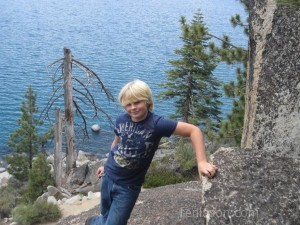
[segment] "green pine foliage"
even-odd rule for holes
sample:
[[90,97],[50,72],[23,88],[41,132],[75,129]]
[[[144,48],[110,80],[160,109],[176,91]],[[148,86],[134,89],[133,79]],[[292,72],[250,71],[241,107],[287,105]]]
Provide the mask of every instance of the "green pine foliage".
[[144,185],[143,183],[143,188],[153,188],[167,185],[185,182],[192,180],[188,178],[183,176],[182,174],[179,174],[174,171],[168,171],[164,169],[159,168],[161,169],[156,168],[158,169],[152,169],[152,172],[147,174],[145,180]]
[[245,94],[246,76],[246,72],[245,68],[241,69],[242,68],[237,68],[237,82],[232,82],[224,86],[225,93],[227,97],[233,98],[232,111],[227,116],[227,120],[222,121],[221,125],[221,129],[219,134],[221,138],[226,138],[233,139],[239,147],[241,141],[243,130],[244,123],[245,105]]
[[183,138],[180,138],[177,149],[176,148],[175,156],[176,160],[181,164],[184,170],[190,170],[195,167],[197,167],[197,161],[196,163],[195,153],[192,145],[190,142],[186,142]]
[[39,153],[35,159],[34,159],[32,168],[29,172],[29,176],[28,187],[25,193],[26,197],[26,198],[29,202],[33,202],[35,201],[37,197],[41,196],[48,186],[54,184],[54,182],[53,178],[51,174],[50,167],[47,161],[45,156],[41,153]]
[[37,126],[42,124],[42,121],[36,118],[35,116],[38,112],[38,108],[36,106],[36,95],[30,86],[26,92],[25,96],[26,100],[22,102],[21,107],[21,117],[18,121],[20,128],[17,129],[12,133],[8,142],[8,145],[16,150],[17,153],[25,153],[27,156],[30,169],[32,165],[32,159],[34,155],[37,151],[39,146],[39,139],[37,131]]
[[[181,173],[177,172],[176,171],[167,169],[165,163],[162,163],[158,161],[153,161],[150,166],[150,170],[147,173],[145,178],[145,182],[143,184],[143,188],[151,188],[163,186],[173,184],[185,182],[189,181],[194,180],[194,176],[187,176]],[[166,160],[167,158],[166,156],[162,161]],[[170,159],[173,160],[175,159]]]
[[12,177],[8,180],[8,181],[7,185],[0,187],[0,218],[10,217],[12,211],[16,205],[22,201],[21,193],[23,192],[24,188],[24,184],[16,179]]
[[17,153],[13,153],[11,154],[6,156],[5,159],[9,165],[7,169],[7,171],[17,179],[20,181],[27,181],[28,179],[29,165],[27,156],[24,152],[24,154]]
[[[248,59],[248,50],[237,46],[234,46],[231,42],[228,36],[224,35],[222,39],[222,43],[221,47],[217,47],[214,45],[210,45],[211,49],[219,55],[221,61],[223,61],[229,64],[238,64],[239,66],[236,71],[237,77],[237,81],[228,83],[224,85],[224,91],[226,96],[233,99],[232,110],[227,116],[226,120],[222,121],[221,126],[219,133],[220,138],[224,139],[234,140],[236,145],[240,145],[241,140],[243,131],[245,108],[245,103],[246,81],[247,75],[246,71]],[[249,35],[249,29],[248,20],[244,23],[239,15],[236,15],[231,18],[231,22],[234,27],[238,26],[243,28],[245,35]],[[239,1],[244,4],[246,11],[249,6],[249,1]]]
[[32,166],[32,162],[33,158],[37,153],[40,147],[46,143],[46,139],[48,139],[53,136],[53,132],[48,132],[43,136],[39,136],[37,128],[44,123],[42,120],[38,119],[37,112],[38,114],[38,109],[36,105],[36,94],[32,89],[30,85],[25,95],[25,100],[21,104],[21,116],[18,121],[19,128],[18,128],[10,135],[10,139],[8,141],[8,146],[14,150],[13,154],[7,156],[5,160],[9,163],[8,172],[21,181],[28,181],[28,173]]
[[[165,155],[163,158],[155,160],[151,163],[150,168],[146,175],[145,181],[143,185],[144,188],[151,188],[173,184],[191,181],[193,180],[197,180],[198,176],[197,165],[194,150],[191,143],[188,139],[181,138],[178,140],[176,140],[175,154]],[[174,165],[176,165],[176,169],[174,169]],[[209,155],[206,156],[209,158]]]
[[277,0],[278,3],[284,5],[292,6],[298,8],[300,7],[300,0]]
[[167,82],[160,84],[165,90],[157,96],[162,99],[171,99],[174,101],[176,112],[172,117],[187,122],[205,127],[205,133],[214,132],[218,131],[220,122],[220,107],[221,103],[219,99],[221,96],[220,89],[221,83],[213,76],[213,72],[218,63],[217,54],[210,50],[209,45],[210,36],[208,34],[207,28],[203,21],[203,17],[200,11],[198,11],[189,25],[184,17],[181,18],[181,25],[182,33],[181,38],[183,42],[183,47],[174,51],[180,57],[177,59],[168,61],[172,65],[172,69],[166,71],[167,75]]
[[241,3],[242,4],[244,5],[246,11],[249,11],[249,0],[239,0]]
[[2,218],[9,217],[14,207],[16,206],[18,198],[18,193],[16,193],[16,189],[15,191],[11,186],[2,186],[0,189],[0,218]]
[[38,222],[38,214],[36,210],[34,209],[33,205],[27,205],[19,204],[13,211],[13,220],[23,225],[30,225]]
[[58,206],[49,202],[40,200],[38,201],[37,201],[32,204],[24,205],[26,204],[21,204],[16,207],[12,212],[13,218],[14,221],[22,225],[43,224],[41,223],[52,222],[57,221],[62,215],[60,210]]

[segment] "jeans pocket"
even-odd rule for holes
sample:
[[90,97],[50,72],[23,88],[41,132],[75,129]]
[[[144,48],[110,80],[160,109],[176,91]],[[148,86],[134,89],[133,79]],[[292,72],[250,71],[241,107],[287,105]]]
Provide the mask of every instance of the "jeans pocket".
[[128,185],[127,188],[131,191],[140,192],[141,188],[141,186],[135,185]]

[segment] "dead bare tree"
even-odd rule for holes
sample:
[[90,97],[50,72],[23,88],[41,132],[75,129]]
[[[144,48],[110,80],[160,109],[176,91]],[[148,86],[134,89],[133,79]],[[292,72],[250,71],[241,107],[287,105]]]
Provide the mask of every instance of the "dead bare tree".
[[62,159],[61,161],[62,151],[62,114],[60,109],[59,108],[56,112],[55,123],[55,129],[54,134],[55,140],[54,159],[54,176],[55,184],[58,188],[59,187],[62,185]]
[[[80,125],[85,137],[88,137],[87,122],[89,118],[84,110],[88,108],[93,112],[88,114],[93,118],[98,117],[102,114],[107,118],[110,123],[112,123],[111,117],[99,106],[93,93],[90,88],[100,89],[105,95],[108,101],[114,101],[113,97],[100,78],[95,72],[79,61],[73,58],[70,49],[64,47],[64,57],[51,63],[47,68],[52,69],[56,66],[54,73],[50,75],[52,79],[53,92],[43,112],[46,118],[50,118],[49,114],[55,103],[62,104],[61,100],[63,97],[64,107],[64,125],[66,138],[66,173],[69,174],[70,170],[76,167],[76,161],[77,155],[75,149],[74,115],[74,111],[79,118],[80,118],[82,123]],[[74,74],[74,67],[76,67],[85,74],[85,81],[79,76]]]

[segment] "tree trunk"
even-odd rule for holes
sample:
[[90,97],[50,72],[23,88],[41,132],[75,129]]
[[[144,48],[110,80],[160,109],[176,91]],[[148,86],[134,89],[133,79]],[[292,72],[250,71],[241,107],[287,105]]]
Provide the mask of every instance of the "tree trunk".
[[70,49],[64,48],[64,64],[63,68],[64,82],[64,93],[65,115],[65,121],[66,143],[66,172],[68,175],[71,170],[71,169],[76,167],[76,162],[75,141],[74,123],[73,108],[73,100],[72,95],[73,97],[72,76],[72,57]]
[[60,187],[62,184],[62,141],[62,114],[60,109],[58,109],[56,113],[55,124],[55,131],[54,135],[55,139],[54,160],[54,175],[55,183],[56,187]]

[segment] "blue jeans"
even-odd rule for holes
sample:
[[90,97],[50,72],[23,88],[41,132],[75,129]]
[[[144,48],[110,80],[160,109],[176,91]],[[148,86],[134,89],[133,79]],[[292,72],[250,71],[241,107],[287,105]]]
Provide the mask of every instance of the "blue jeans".
[[126,225],[134,206],[137,199],[141,190],[141,186],[127,185],[122,185],[114,183],[106,174],[102,177],[101,198],[101,204],[100,208],[101,214],[100,216],[95,216],[90,223],[92,225]]

